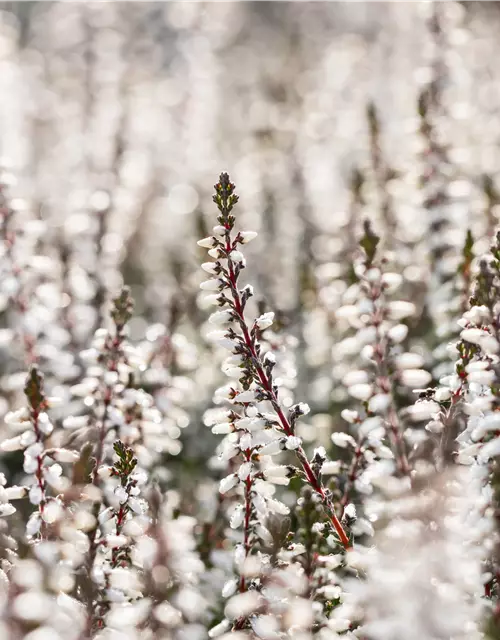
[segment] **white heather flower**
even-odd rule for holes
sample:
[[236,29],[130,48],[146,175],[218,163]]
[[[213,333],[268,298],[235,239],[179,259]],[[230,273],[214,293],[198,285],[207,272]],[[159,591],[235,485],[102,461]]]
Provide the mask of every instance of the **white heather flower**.
[[476,421],[476,425],[471,434],[471,438],[473,441],[477,441],[483,438],[486,433],[490,431],[497,431],[500,427],[500,414],[497,412],[495,412],[482,417],[481,417]]
[[432,379],[432,375],[428,372],[422,369],[407,369],[399,372],[399,378],[402,384],[406,386],[416,388],[425,387]]
[[408,332],[408,326],[403,324],[399,324],[390,328],[387,333],[388,338],[394,343],[398,344],[405,340],[407,336]]
[[5,503],[0,504],[0,517],[6,517],[16,512],[16,511],[15,507],[11,504],[7,502]]
[[201,268],[208,273],[214,275],[217,273],[218,265],[216,262],[204,262],[206,263],[202,263]]
[[267,498],[266,501],[268,507],[271,513],[275,513],[281,515],[289,515],[290,509],[286,505],[279,501],[272,498]]
[[341,470],[342,465],[340,461],[336,460],[334,461],[325,461],[321,467],[321,471],[322,475],[337,475]]
[[426,430],[432,433],[441,433],[444,429],[444,425],[441,421],[437,420],[433,420],[428,423],[425,427]]
[[215,330],[217,331],[212,331],[207,334],[206,337],[210,342],[213,342],[219,346],[231,350],[235,347],[235,342],[230,338],[228,336],[224,330]]
[[218,325],[227,323],[231,321],[233,317],[232,311],[228,309],[225,310],[217,311],[210,315],[209,322],[212,324]]
[[22,499],[27,495],[28,491],[27,487],[21,486],[13,486],[5,488],[5,495],[7,500],[11,500]]
[[410,418],[415,421],[428,420],[433,417],[433,415],[439,412],[440,408],[439,404],[433,401],[417,401],[413,406],[409,407],[407,411]]
[[297,410],[300,415],[308,415],[310,412],[310,407],[307,403],[301,402],[296,405]]
[[263,330],[269,327],[273,324],[274,318],[274,312],[267,312],[258,317],[255,321],[256,326],[261,330]]
[[434,395],[434,399],[438,402],[444,402],[450,399],[453,393],[451,389],[447,387],[441,387],[436,389]]
[[382,413],[386,411],[389,406],[391,402],[391,398],[389,394],[380,393],[375,395],[369,400],[368,407],[369,411],[376,413]]
[[80,456],[78,452],[66,449],[55,449],[50,454],[53,459],[59,462],[68,463],[73,463],[78,461]]
[[32,486],[29,491],[29,498],[30,502],[34,505],[38,505],[42,502],[43,498],[43,493],[41,488],[38,484]]
[[347,422],[351,424],[352,424],[359,420],[359,415],[357,411],[347,409],[343,409],[341,413],[341,417]]
[[252,628],[257,638],[268,639],[280,638],[279,627],[279,620],[274,614],[266,614],[253,617],[251,621]]
[[342,432],[335,432],[331,435],[331,439],[334,445],[340,448],[345,448],[350,445],[355,447],[356,443],[353,437],[346,433]]
[[29,411],[24,407],[15,411],[9,411],[4,417],[4,421],[7,425],[12,426],[17,426],[30,420]]
[[210,629],[208,633],[208,638],[216,638],[220,636],[230,629],[231,625],[228,619],[223,619],[220,623]]
[[239,444],[241,451],[245,451],[252,448],[252,437],[250,433],[243,433],[240,437]]
[[354,503],[350,503],[346,505],[344,512],[345,515],[350,518],[356,518],[356,509]]
[[400,320],[407,317],[414,315],[416,311],[416,307],[413,303],[405,301],[393,301],[388,303],[388,309],[389,317],[394,320]]
[[375,326],[368,326],[359,330],[356,336],[356,339],[359,346],[363,345],[367,345],[372,347],[374,342],[377,340],[377,332]]
[[214,247],[208,251],[208,255],[216,260],[222,257],[224,255],[223,254],[219,247]]
[[230,527],[233,529],[237,529],[243,523],[244,517],[244,510],[243,505],[239,504],[241,505],[237,505],[230,519]]
[[464,313],[462,317],[466,320],[474,324],[479,325],[488,323],[490,319],[490,311],[486,306],[482,305],[481,306],[472,306],[469,310]]
[[244,404],[253,402],[256,400],[255,396],[255,392],[252,390],[246,390],[236,395],[236,396],[233,401],[233,402],[237,403],[241,403]]
[[230,258],[233,262],[238,263],[244,263],[245,259],[243,255],[240,251],[236,250],[233,250],[229,255]]
[[28,520],[26,527],[26,532],[28,536],[34,536],[40,530],[41,524],[41,518],[39,512],[34,512]]
[[211,429],[212,433],[218,435],[225,435],[231,433],[232,429],[232,427],[231,423],[221,423],[214,425]]
[[239,593],[231,598],[226,605],[225,612],[226,617],[230,619],[235,619],[247,616],[258,609],[261,601],[260,595],[255,591],[245,591],[247,592]]
[[476,383],[482,385],[490,385],[493,381],[495,377],[495,372],[492,370],[484,370],[480,371],[475,371],[468,373],[468,383]]
[[219,486],[219,491],[222,495],[226,493],[237,485],[239,481],[237,476],[234,474],[230,474],[221,480]]
[[499,351],[500,347],[499,343],[497,342],[496,338],[488,334],[481,340],[480,345],[481,350],[487,355],[491,355],[495,354]]
[[257,232],[253,231],[240,231],[239,234],[240,241],[243,245],[248,243],[257,237]]
[[462,339],[473,344],[480,345],[482,341],[492,336],[484,330],[477,328],[468,328],[463,330],[460,334]]
[[235,421],[235,425],[237,429],[249,429],[251,424],[253,420],[254,419],[248,416],[244,417],[239,419]]
[[465,368],[466,372],[469,373],[475,371],[487,369],[489,368],[490,364],[488,361],[482,360],[476,360],[467,364]]
[[242,369],[238,367],[230,366],[223,364],[222,366],[222,370],[224,374],[230,378],[234,378],[238,379],[241,377],[242,373]]
[[99,381],[95,378],[90,377],[86,378],[80,383],[71,387],[70,390],[72,395],[78,397],[84,397],[93,393],[99,385]]
[[404,353],[397,356],[394,359],[395,364],[398,369],[417,369],[422,367],[424,363],[424,358],[420,354],[407,352],[409,353]]
[[317,458],[315,457],[318,456],[323,459],[326,459],[326,451],[324,446],[320,446],[315,448],[313,454],[313,458]]
[[369,378],[368,373],[363,370],[353,370],[348,372],[342,377],[342,381],[345,387],[349,387],[358,384],[363,384],[368,382]]
[[301,438],[300,438],[296,436],[288,436],[285,444],[286,448],[290,450],[295,450],[297,449],[301,446],[302,442]]
[[0,444],[0,448],[2,451],[9,452],[14,451],[21,450],[25,447],[22,441],[22,436],[17,436],[10,439],[5,440]]
[[223,598],[227,598],[231,596],[236,592],[238,584],[238,582],[236,579],[232,579],[227,581],[224,585],[222,590],[222,594],[221,594]]
[[223,288],[224,284],[222,280],[214,278],[204,281],[199,285],[201,290],[208,291],[219,291]]
[[97,473],[98,477],[102,480],[105,480],[111,477],[111,469],[109,465],[102,465],[98,468]]
[[347,389],[348,393],[353,397],[359,400],[364,401],[368,400],[371,396],[373,392],[372,386],[368,384],[356,384],[351,386]]
[[114,494],[119,502],[122,504],[126,503],[129,497],[127,492],[124,487],[120,486],[115,489]]
[[108,547],[113,549],[122,547],[128,544],[129,540],[127,536],[119,534],[119,535],[112,534],[108,534],[105,538],[106,543]]
[[335,315],[337,319],[344,319],[352,326],[357,327],[359,319],[360,311],[357,305],[344,305],[343,306],[335,310]]
[[267,467],[264,471],[264,477],[272,482],[276,478],[288,478],[290,472],[288,467],[283,465],[275,466]]
[[242,463],[238,471],[238,476],[241,481],[245,481],[250,475],[252,470],[252,462],[249,461]]
[[76,429],[84,427],[88,425],[88,416],[68,416],[63,420],[62,424],[63,428],[68,429]]
[[212,230],[214,234],[214,235],[223,236],[226,232],[227,231],[225,227],[222,225],[215,225]]
[[283,450],[283,446],[280,440],[275,440],[265,445],[259,450],[259,454],[262,455],[271,456],[279,453]]
[[382,421],[380,416],[373,416],[368,418],[367,418],[360,424],[358,429],[360,436],[365,437],[370,433],[376,429],[382,426]]
[[482,463],[486,463],[489,459],[497,457],[500,453],[500,438],[495,438],[483,445],[478,456],[478,461]]
[[401,285],[403,281],[403,277],[398,273],[388,272],[382,274],[381,279],[383,285],[388,293],[392,293],[398,289]]
[[220,294],[211,294],[206,296],[202,299],[202,301],[203,305],[210,306],[212,306],[219,305],[221,297]]
[[44,507],[43,512],[41,516],[44,521],[50,524],[59,521],[62,517],[64,513],[63,507],[55,500],[50,500]]
[[267,351],[264,355],[264,362],[274,364],[276,364],[276,358],[274,353],[270,351]]
[[[381,273],[379,268],[375,267],[371,267],[364,272],[364,276],[369,282],[374,283],[379,281],[380,279]],[[361,267],[364,268],[364,265]],[[363,275],[362,273],[359,275]]]
[[203,248],[211,249],[215,245],[215,241],[214,237],[210,236],[197,241],[197,245]]

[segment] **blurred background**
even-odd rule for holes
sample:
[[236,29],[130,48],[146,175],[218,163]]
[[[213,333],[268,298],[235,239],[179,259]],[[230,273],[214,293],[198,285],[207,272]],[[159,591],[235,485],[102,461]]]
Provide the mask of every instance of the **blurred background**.
[[407,294],[423,310],[412,329],[422,340],[420,349],[438,376],[441,357],[427,337],[433,325],[451,331],[443,319],[450,309],[447,276],[460,262],[467,229],[474,231],[476,253],[485,250],[498,218],[500,68],[498,64],[498,2],[441,3],[227,2],[110,3],[0,2],[0,157],[18,249],[3,252],[1,360],[4,414],[23,381],[26,363],[36,358],[47,364],[48,384],[65,398],[67,384],[77,382],[83,373],[77,355],[104,320],[107,301],[124,282],[130,285],[137,304],[130,335],[135,341],[165,339],[168,349],[159,351],[158,366],[168,368],[170,377],[163,404],[178,407],[172,421],[192,464],[210,458],[217,440],[203,424],[203,416],[221,379],[219,361],[202,338],[207,314],[198,301],[199,263],[205,257],[195,241],[209,234],[215,218],[211,189],[221,171],[228,171],[240,195],[239,226],[261,232],[246,252],[249,276],[261,308],[276,310],[294,357],[283,362],[283,384],[291,398],[308,401],[313,409],[304,439],[327,442],[346,394],[338,383],[351,363],[343,326],[337,327],[334,312],[349,284],[349,266],[365,218],[369,218],[409,284]]

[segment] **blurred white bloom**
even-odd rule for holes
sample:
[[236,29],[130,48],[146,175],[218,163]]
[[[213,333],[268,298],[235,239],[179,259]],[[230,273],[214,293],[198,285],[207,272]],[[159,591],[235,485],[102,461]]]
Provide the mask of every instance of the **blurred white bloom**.
[[352,424],[359,420],[359,415],[357,411],[347,409],[343,409],[341,413],[341,417],[347,422]]
[[446,387],[440,387],[435,390],[434,397],[434,399],[438,402],[444,402],[450,399],[452,395],[452,391],[450,388]]
[[408,333],[408,326],[403,324],[399,324],[394,326],[389,329],[387,335],[391,341],[397,344],[405,340]]
[[225,613],[226,617],[233,620],[241,617],[248,616],[259,608],[260,601],[260,597],[258,593],[254,591],[248,591],[246,592],[240,593],[232,597],[227,603],[225,609]]
[[334,445],[344,449],[350,445],[354,447],[357,445],[353,437],[348,434],[341,432],[335,432],[331,435],[331,439]]
[[349,387],[348,390],[349,395],[359,400],[365,401],[370,399],[373,392],[372,386],[368,384],[356,384]]
[[385,412],[390,405],[391,401],[391,398],[389,394],[384,394],[380,393],[371,397],[369,401],[368,406],[369,411],[376,413],[381,413]]
[[405,369],[400,372],[399,375],[400,382],[406,386],[416,388],[425,387],[432,379],[432,375],[428,372],[422,369]]
[[302,442],[301,438],[300,438],[296,436],[288,436],[285,444],[286,448],[290,450],[295,450],[297,449],[301,446]]
[[410,302],[404,301],[393,301],[388,303],[388,309],[389,317],[394,320],[400,320],[407,317],[414,315],[416,312],[416,308],[414,304]]
[[240,231],[239,234],[241,241],[242,244],[246,244],[248,243],[257,237],[257,232],[251,231]]
[[274,320],[274,312],[267,312],[258,317],[255,321],[256,326],[260,329],[263,330],[269,327],[273,324]]
[[404,353],[395,357],[394,361],[397,368],[400,369],[418,369],[422,367],[424,363],[424,358],[420,354],[412,353]]
[[197,245],[203,248],[211,249],[214,245],[215,247],[215,239],[211,236],[210,236],[197,241]]
[[401,274],[391,272],[387,272],[382,274],[381,281],[385,287],[385,288],[388,293],[392,293],[398,289],[401,285],[403,281]]
[[221,494],[226,493],[233,488],[238,484],[238,477],[232,473],[231,475],[227,476],[220,481],[219,490]]

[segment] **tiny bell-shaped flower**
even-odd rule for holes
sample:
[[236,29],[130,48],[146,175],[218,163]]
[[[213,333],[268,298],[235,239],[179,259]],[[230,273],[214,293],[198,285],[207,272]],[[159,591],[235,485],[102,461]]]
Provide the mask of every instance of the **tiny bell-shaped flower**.
[[210,236],[197,241],[197,245],[203,248],[211,249],[211,248],[215,246],[215,241],[214,237]]
[[241,244],[246,244],[248,243],[257,237],[257,232],[253,231],[240,231],[238,235],[238,239]]
[[261,330],[263,330],[269,327],[273,324],[274,318],[274,312],[267,312],[258,317],[255,321],[256,326]]

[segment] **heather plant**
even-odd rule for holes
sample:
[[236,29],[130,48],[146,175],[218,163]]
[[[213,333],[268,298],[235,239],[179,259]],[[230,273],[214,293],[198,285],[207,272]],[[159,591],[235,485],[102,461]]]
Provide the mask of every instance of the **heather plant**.
[[[499,451],[500,254],[498,177],[498,42],[494,3],[387,4],[287,3],[11,3],[0,6],[0,154],[0,206],[0,637],[15,640],[367,640],[411,638],[493,640],[500,637]],[[235,182],[223,171],[211,192],[214,166],[229,167]]]

